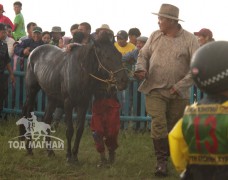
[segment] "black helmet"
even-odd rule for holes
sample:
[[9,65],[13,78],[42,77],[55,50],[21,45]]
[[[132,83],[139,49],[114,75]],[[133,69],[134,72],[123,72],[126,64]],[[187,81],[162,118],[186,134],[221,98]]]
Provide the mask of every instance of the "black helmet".
[[211,42],[206,44],[198,49],[195,53],[192,59],[191,66],[191,74],[192,72],[193,79],[198,87],[199,88],[203,91],[209,94],[214,94],[222,92],[228,90],[228,41],[214,41],[216,42]]

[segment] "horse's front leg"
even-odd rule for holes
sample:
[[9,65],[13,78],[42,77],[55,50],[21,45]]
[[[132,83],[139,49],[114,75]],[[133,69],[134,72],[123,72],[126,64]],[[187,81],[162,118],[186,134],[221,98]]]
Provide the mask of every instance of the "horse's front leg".
[[[48,98],[48,102],[47,106],[45,110],[44,118],[43,120],[45,123],[50,125],[52,121],[52,115],[56,107],[56,101],[53,99],[49,97]],[[50,133],[50,129],[47,130],[48,134],[47,132],[48,135],[46,137],[46,142],[48,154],[49,157],[52,156],[56,155],[55,154],[53,150],[52,149],[51,142]]]
[[77,154],[78,155],[79,146],[82,135],[84,131],[84,127],[86,115],[87,107],[78,107],[77,110],[77,124],[76,128],[77,128],[76,132],[76,136],[74,144],[72,151],[74,159],[78,160]]
[[67,127],[66,130],[67,146],[67,155],[66,153],[67,162],[73,162],[76,160],[72,158],[71,147],[71,142],[73,135],[74,131],[72,119],[72,114],[73,108],[71,102],[69,98],[66,98],[64,102],[65,118],[66,123]]

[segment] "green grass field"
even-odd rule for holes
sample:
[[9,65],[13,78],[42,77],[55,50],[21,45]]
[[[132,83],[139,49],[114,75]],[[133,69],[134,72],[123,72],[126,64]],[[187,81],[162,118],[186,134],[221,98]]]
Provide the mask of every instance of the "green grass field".
[[[152,146],[152,141],[150,137],[150,132],[141,133],[130,130],[121,131],[119,135],[119,147],[116,153],[116,162],[109,168],[105,167],[99,168],[95,167],[99,160],[99,154],[96,152],[89,127],[87,124],[81,141],[79,152],[79,163],[71,165],[66,162],[66,149],[61,151],[55,151],[56,157],[47,157],[47,152],[43,149],[34,149],[34,156],[26,156],[26,151],[12,148],[10,149],[8,141],[12,138],[18,136],[18,128],[15,123],[20,118],[16,117],[11,117],[7,122],[0,122],[0,176],[0,180],[25,180],[29,179],[40,180],[38,179],[47,180],[115,180],[123,180],[127,179],[132,180],[154,180],[158,179],[175,180],[179,178],[169,159],[169,176],[165,178],[158,178],[154,176],[155,157],[154,156]],[[65,127],[63,122],[58,129],[53,135],[62,139],[65,141],[65,146],[66,148]]]

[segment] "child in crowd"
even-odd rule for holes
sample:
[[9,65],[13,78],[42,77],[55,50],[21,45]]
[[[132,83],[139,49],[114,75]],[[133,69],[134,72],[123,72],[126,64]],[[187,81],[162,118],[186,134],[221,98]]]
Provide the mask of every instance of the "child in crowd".
[[16,15],[14,19],[14,23],[13,36],[16,42],[17,41],[21,38],[21,37],[26,36],[25,27],[24,18],[21,12],[22,8],[22,3],[20,1],[16,1],[16,3],[15,1],[13,5],[14,7],[15,15]]
[[228,65],[227,61],[228,57],[228,41],[218,41],[216,42],[209,43],[198,49],[193,57],[191,65],[191,73],[198,88],[208,94],[198,103],[187,107],[184,114],[183,118],[177,122],[175,126],[169,134],[170,153],[175,167],[177,171],[182,172],[181,178],[185,180],[228,180],[228,139],[227,135],[228,127]]
[[42,34],[42,40],[44,43],[45,44],[49,44],[51,40],[51,35],[49,31],[44,31]]
[[[91,128],[96,148],[97,151],[100,155],[100,161],[97,165],[97,167],[100,167],[112,164],[115,160],[116,150],[118,147],[118,136],[120,125],[120,111],[119,113],[120,105],[117,96],[117,91],[115,87],[108,87],[107,84],[102,82],[102,84],[95,91],[93,105],[92,109]],[[96,29],[95,39],[100,40],[104,34],[109,38],[112,43],[114,36],[112,31],[107,24],[103,24],[101,27]],[[108,160],[106,156],[107,151],[108,153]]]

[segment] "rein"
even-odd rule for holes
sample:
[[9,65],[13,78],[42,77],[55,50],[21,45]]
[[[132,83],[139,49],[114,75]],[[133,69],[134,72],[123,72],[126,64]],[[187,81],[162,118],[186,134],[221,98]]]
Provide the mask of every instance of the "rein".
[[99,69],[101,69],[101,68],[105,70],[107,72],[108,72],[110,78],[108,79],[103,79],[96,76],[90,73],[89,75],[95,79],[96,79],[102,82],[109,84],[116,84],[116,80],[115,75],[116,74],[121,71],[124,70],[128,69],[126,68],[122,68],[113,72],[109,70],[104,66],[102,64],[97,54],[96,48],[94,48],[96,57],[98,61],[99,65]]

